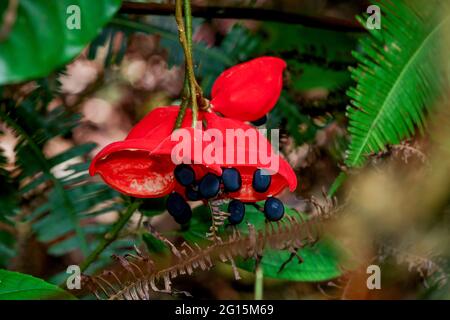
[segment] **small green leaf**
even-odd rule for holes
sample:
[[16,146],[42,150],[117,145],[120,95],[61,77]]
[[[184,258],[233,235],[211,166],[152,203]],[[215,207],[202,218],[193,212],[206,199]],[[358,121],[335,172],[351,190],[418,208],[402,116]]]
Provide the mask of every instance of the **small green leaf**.
[[[281,272],[278,272],[283,263],[289,259],[290,255],[289,251],[285,251],[266,250],[261,261],[265,277],[295,281],[314,282],[329,280],[340,276],[341,272],[339,265],[339,255],[334,245],[328,241],[321,241],[315,245],[299,250],[298,255],[304,260],[299,264],[299,260],[295,257],[289,262]],[[236,264],[241,268],[250,271],[255,271],[255,260],[240,261]]]
[[[311,247],[306,247],[298,251],[298,255],[303,259],[303,263],[299,263],[299,259],[295,257],[289,262],[281,272],[278,272],[280,268],[290,257],[290,252],[283,250],[279,250],[265,249],[261,263],[265,277],[288,280],[299,281],[323,281],[332,279],[341,275],[341,271],[339,266],[341,261],[341,255],[337,247],[331,240],[323,239]],[[242,234],[247,234],[248,230],[246,226],[249,223],[253,224],[257,230],[263,229],[266,222],[263,213],[252,206],[246,205],[246,217],[244,223],[239,224],[239,228]],[[250,271],[254,271],[255,265],[255,259],[244,261],[236,261],[239,268]],[[296,215],[295,211],[287,207],[285,215]]]
[[[122,0],[20,0],[18,6],[16,19],[10,33],[6,36],[6,40],[0,41],[0,85],[7,83],[14,83],[44,76],[50,73],[56,68],[60,67],[67,63],[82,51],[85,46],[100,33],[101,28],[111,19],[120,6]],[[78,6],[79,10],[80,28],[69,28],[67,23],[75,19],[78,12],[68,8]],[[1,1],[0,6],[0,17],[4,16],[8,1]]]
[[42,280],[29,275],[0,269],[0,300],[36,300],[59,299],[73,300],[76,299],[74,296],[58,287]]

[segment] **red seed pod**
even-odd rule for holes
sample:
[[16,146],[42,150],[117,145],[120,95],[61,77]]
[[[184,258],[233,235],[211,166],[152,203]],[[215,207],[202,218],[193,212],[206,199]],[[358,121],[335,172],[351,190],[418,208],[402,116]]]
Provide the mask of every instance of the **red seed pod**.
[[[252,202],[266,199],[267,197],[276,195],[287,187],[293,192],[297,186],[297,179],[294,171],[286,161],[279,154],[275,153],[270,143],[265,136],[252,126],[237,120],[220,117],[213,113],[206,113],[204,117],[208,129],[216,129],[221,132],[221,136],[225,138],[219,142],[215,141],[216,149],[219,144],[222,150],[218,152],[223,154],[221,165],[223,167],[232,167],[237,169],[240,173],[242,181],[242,186],[239,191],[227,194],[227,197],[238,199],[245,202]],[[263,193],[259,193],[254,190],[252,186],[253,175],[256,169],[264,169],[272,174],[271,183],[269,189]],[[229,138],[233,135],[233,139]]]
[[[107,145],[93,160],[90,167],[90,175],[99,173],[106,183],[122,193],[136,197],[151,198],[162,197],[175,190],[184,195],[184,188],[174,179],[174,168],[181,162],[193,165],[197,182],[208,172],[221,176],[222,167],[235,167],[240,173],[243,185],[239,191],[222,195],[222,197],[233,198],[246,202],[260,201],[277,194],[287,187],[292,191],[297,187],[297,179],[293,170],[285,160],[273,151],[270,142],[254,127],[240,121],[221,117],[212,112],[199,112],[198,117],[199,129],[191,128],[192,111],[187,109],[185,118],[180,129],[172,133],[179,107],[162,107],[154,110],[133,128],[125,140]],[[269,189],[263,193],[256,192],[252,186],[253,175],[256,169],[265,169],[273,174]],[[177,149],[187,136],[187,146],[180,154]],[[176,138],[181,133],[182,140]]]
[[[115,142],[107,146],[96,155],[92,162],[89,170],[91,175],[98,173],[108,185],[122,193],[136,197],[149,198],[155,198],[165,196],[173,190],[177,183],[174,178],[173,172],[176,165],[171,159],[172,143],[170,139],[179,108],[174,106],[158,108],[152,111],[134,127],[124,141]],[[221,171],[220,166],[212,166],[206,167],[200,163],[193,166],[198,176],[202,176],[210,171],[220,175]],[[190,126],[192,119],[191,111],[187,110],[182,126],[188,130],[194,130]],[[188,162],[194,162],[194,152],[191,159],[183,159]]]
[[280,95],[282,88],[282,75],[285,68],[286,64],[283,60],[275,57],[260,57],[247,62],[236,65],[224,71],[216,80],[212,89],[211,102],[213,109],[227,117],[243,121],[254,121],[260,119],[270,111],[275,105]]

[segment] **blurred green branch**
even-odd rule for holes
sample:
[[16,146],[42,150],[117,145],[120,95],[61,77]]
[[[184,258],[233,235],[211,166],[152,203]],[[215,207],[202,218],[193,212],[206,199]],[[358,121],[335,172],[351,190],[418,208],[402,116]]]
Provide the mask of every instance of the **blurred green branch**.
[[121,216],[114,226],[113,226],[111,231],[107,233],[95,249],[86,259],[80,266],[81,271],[85,271],[98,257],[113,241],[117,239],[118,235],[123,228],[137,209],[141,203],[140,201],[135,201],[129,205],[126,211]]

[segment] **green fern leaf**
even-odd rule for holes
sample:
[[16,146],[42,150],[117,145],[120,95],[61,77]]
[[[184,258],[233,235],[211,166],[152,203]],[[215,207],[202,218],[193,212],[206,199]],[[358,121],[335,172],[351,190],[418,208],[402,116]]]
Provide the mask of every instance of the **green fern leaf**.
[[[361,167],[369,154],[383,150],[387,144],[397,144],[402,140],[413,135],[416,127],[423,131],[426,112],[432,107],[433,102],[444,90],[446,83],[445,74],[442,70],[442,35],[450,30],[450,16],[447,10],[449,5],[444,1],[408,1],[404,0],[394,1],[384,0],[377,3],[384,15],[381,21],[381,30],[371,30],[369,36],[361,40],[361,52],[353,52],[359,63],[357,68],[352,70],[352,76],[357,82],[356,87],[350,89],[347,94],[352,99],[347,111],[351,140],[347,154],[346,164],[351,167]],[[359,17],[360,23],[365,23],[365,17]]]
[[[80,116],[67,111],[61,106],[48,111],[48,101],[42,98],[46,88],[42,87],[32,93],[30,97],[18,105],[13,101],[7,100],[0,108],[0,119],[13,130],[19,139],[15,149],[16,153],[16,166],[21,170],[16,182],[20,187],[18,195],[29,199],[30,195],[43,198],[36,202],[37,206],[30,206],[31,213],[22,219],[26,222],[30,222],[39,240],[50,244],[50,253],[59,255],[80,248],[86,256],[89,251],[87,237],[93,235],[98,236],[102,230],[90,228],[92,224],[89,219],[97,215],[117,210],[123,204],[112,201],[118,197],[117,193],[103,184],[91,182],[87,173],[88,165],[85,161],[85,157],[96,145],[91,143],[75,146],[50,158],[45,157],[43,150],[46,143],[57,136],[62,136],[70,132],[78,123]],[[42,193],[42,186],[46,186],[47,192]],[[0,203],[4,202],[1,196]],[[68,166],[68,161],[73,164]]]

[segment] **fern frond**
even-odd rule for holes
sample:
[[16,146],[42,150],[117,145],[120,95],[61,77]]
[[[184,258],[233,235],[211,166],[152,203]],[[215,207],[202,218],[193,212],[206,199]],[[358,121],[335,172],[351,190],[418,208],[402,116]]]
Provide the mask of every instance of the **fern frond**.
[[[276,223],[267,223],[265,230],[256,230],[253,225],[248,224],[248,234],[244,235],[237,228],[225,238],[218,240],[203,248],[197,244],[191,245],[184,243],[178,248],[152,229],[150,231],[154,236],[167,244],[171,250],[174,263],[168,266],[159,268],[149,256],[144,255],[137,250],[137,255],[127,255],[123,258],[116,257],[122,267],[117,272],[107,271],[98,276],[85,276],[84,280],[99,299],[140,300],[148,300],[152,292],[160,292],[172,294],[177,293],[172,287],[172,280],[181,275],[191,275],[194,271],[199,269],[203,271],[211,269],[217,261],[231,263],[236,279],[240,278],[234,259],[239,258],[247,259],[252,258],[257,259],[261,257],[265,249],[287,250],[297,256],[297,251],[308,246],[314,245],[318,240],[320,233],[318,226],[324,221],[319,216],[306,220],[299,214],[295,216],[289,216]],[[162,289],[158,288],[162,285]]]
[[[51,158],[46,157],[43,151],[44,147],[51,139],[69,134],[78,123],[80,116],[67,111],[61,106],[51,110],[47,108],[49,100],[44,90],[38,88],[31,96],[18,104],[11,100],[7,100],[0,107],[0,119],[11,129],[19,139],[15,149],[16,155],[16,166],[19,173],[16,179],[19,187],[19,195],[25,200],[23,220],[32,224],[32,228],[40,241],[51,244],[50,251],[55,254],[63,254],[75,249],[82,249],[83,253],[87,254],[89,250],[86,237],[89,214],[100,209],[105,209],[112,204],[107,202],[117,197],[116,193],[100,183],[92,183],[88,176],[85,156],[94,148],[95,144],[86,144],[73,147]],[[30,199],[40,199],[37,201],[30,201]],[[55,170],[61,167],[65,170]],[[66,163],[73,163],[70,167]]]
[[[443,56],[442,44],[443,34],[450,30],[450,18],[447,1],[431,1],[384,0],[376,3],[380,6],[383,16],[380,30],[370,30],[370,35],[360,42],[361,52],[353,52],[359,63],[357,68],[352,70],[352,76],[357,82],[357,86],[347,91],[352,103],[347,110],[351,140],[347,155],[346,164],[350,167],[362,166],[368,154],[384,150],[387,144],[397,144],[414,134],[416,125],[423,132],[426,111],[432,107],[433,102],[444,90],[447,84],[447,80],[443,71],[444,59],[448,59],[448,52]],[[365,17],[359,17],[360,22],[365,24]]]

